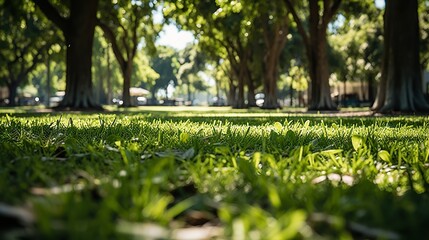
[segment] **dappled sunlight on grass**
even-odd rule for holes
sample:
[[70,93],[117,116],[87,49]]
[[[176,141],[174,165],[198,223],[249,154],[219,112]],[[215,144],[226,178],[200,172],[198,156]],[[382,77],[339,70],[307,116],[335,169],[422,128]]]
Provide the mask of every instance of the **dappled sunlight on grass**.
[[[241,236],[245,239],[340,238],[359,237],[396,239],[405,236],[415,238],[428,235],[425,225],[429,219],[427,203],[429,187],[429,130],[428,117],[330,117],[326,115],[292,115],[285,113],[238,112],[230,109],[227,113],[200,111],[177,111],[171,116],[152,107],[144,111],[126,114],[117,112],[70,114],[41,113],[37,114],[4,114],[0,119],[0,198],[6,207],[31,205],[29,214],[34,218],[25,227],[33,230],[27,236],[87,238],[126,238],[130,237],[153,238],[167,238],[197,234],[220,239]],[[139,228],[158,230],[154,237]],[[401,224],[391,223],[392,219],[401,217]],[[0,210],[0,218],[6,214]]]

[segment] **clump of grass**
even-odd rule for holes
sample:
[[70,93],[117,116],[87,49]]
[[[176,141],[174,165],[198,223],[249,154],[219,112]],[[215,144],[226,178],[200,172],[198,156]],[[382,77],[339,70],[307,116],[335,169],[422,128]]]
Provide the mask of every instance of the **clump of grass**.
[[[180,238],[179,230],[196,226],[208,237],[234,239],[356,238],[395,239],[407,237],[419,239],[429,235],[424,226],[429,219],[427,203],[429,146],[427,117],[365,118],[344,118],[277,114],[270,116],[241,113],[220,114],[203,112],[169,115],[153,112],[149,114],[45,115],[4,115],[0,121],[0,198],[4,208],[15,211],[0,211],[0,219],[15,219],[17,223],[0,231],[2,237],[20,236],[31,238],[134,238]],[[137,229],[156,229],[159,235],[153,236]],[[26,212],[35,218],[25,220],[20,211]]]

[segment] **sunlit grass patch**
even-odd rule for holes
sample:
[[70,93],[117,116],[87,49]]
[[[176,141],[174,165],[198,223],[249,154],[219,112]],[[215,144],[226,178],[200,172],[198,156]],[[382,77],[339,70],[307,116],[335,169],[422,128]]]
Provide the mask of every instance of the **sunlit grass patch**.
[[15,219],[15,224],[0,232],[5,238],[19,234],[32,238],[124,238],[187,239],[185,234],[198,234],[219,239],[366,238],[394,239],[408,237],[423,238],[429,234],[424,226],[429,219],[428,195],[429,127],[427,117],[404,117],[386,118],[352,117],[346,118],[278,113],[201,112],[185,112],[170,115],[166,112],[135,112],[137,113],[3,115],[0,120],[0,201],[0,219]]

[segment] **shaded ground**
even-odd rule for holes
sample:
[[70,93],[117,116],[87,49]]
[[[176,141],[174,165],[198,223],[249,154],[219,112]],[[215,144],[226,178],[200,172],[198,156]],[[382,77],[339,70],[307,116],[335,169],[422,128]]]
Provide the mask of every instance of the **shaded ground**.
[[[259,108],[243,109],[233,109],[230,107],[217,107],[195,106],[144,106],[128,108],[119,108],[115,106],[105,106],[103,111],[85,111],[85,113],[113,113],[111,114],[120,113],[160,113],[176,115],[183,113],[190,112],[194,113],[217,114],[247,113],[253,116],[257,116],[268,115],[272,116],[297,115],[307,115],[341,117],[357,117],[374,116],[373,112],[366,108],[349,108],[338,111],[325,111],[321,112],[313,111],[308,111],[304,108],[285,108],[281,110],[264,110]],[[61,113],[64,111],[58,111],[52,108],[36,107],[17,107],[13,108],[5,107],[0,109],[0,114],[5,113]],[[80,111],[67,111],[67,113],[80,113]]]

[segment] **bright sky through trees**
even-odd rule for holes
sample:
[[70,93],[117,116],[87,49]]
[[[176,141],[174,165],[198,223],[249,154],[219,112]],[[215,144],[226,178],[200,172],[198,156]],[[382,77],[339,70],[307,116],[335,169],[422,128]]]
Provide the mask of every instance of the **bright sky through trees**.
[[184,49],[187,44],[193,41],[194,41],[194,37],[192,33],[188,31],[178,30],[178,28],[173,24],[168,24],[170,25],[165,25],[162,32],[160,33],[159,38],[156,43],[158,44],[156,45],[163,45],[170,46],[176,49]]
[[[179,30],[174,24],[175,23],[169,23],[171,24],[164,25],[162,32],[160,33],[157,41],[156,42],[157,45],[163,45],[172,47],[178,50],[184,49],[187,44],[195,40],[195,39],[192,33],[188,31]],[[161,8],[158,8],[154,15],[154,21],[158,23],[160,23],[164,21]]]
[[384,8],[385,6],[385,0],[375,0],[376,7],[379,8]]

